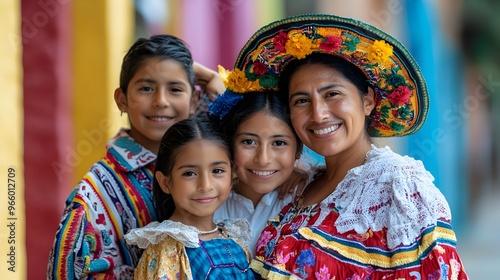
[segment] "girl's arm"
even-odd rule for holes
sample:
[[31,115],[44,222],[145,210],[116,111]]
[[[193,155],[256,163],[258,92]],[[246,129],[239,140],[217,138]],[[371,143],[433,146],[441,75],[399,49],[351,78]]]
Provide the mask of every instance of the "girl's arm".
[[294,170],[288,179],[282,185],[278,187],[278,192],[280,200],[281,199],[285,198],[288,194],[293,194],[297,195],[301,194],[304,188],[308,178],[308,173],[305,171],[299,168],[294,168]]

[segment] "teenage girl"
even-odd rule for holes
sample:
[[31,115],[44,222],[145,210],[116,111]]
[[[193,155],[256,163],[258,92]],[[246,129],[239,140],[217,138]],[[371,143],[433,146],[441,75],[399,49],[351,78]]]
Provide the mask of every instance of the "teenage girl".
[[209,112],[212,119],[222,119],[221,126],[225,128],[225,133],[232,148],[233,160],[237,177],[233,189],[228,199],[215,213],[215,221],[230,218],[244,218],[249,221],[252,237],[247,245],[253,254],[256,243],[261,231],[266,225],[268,220],[275,217],[285,205],[292,201],[296,189],[297,181],[293,182],[292,192],[283,197],[280,196],[278,188],[294,178],[302,178],[298,172],[294,173],[296,160],[300,157],[302,149],[302,143],[294,132],[286,105],[279,101],[277,92],[251,92],[242,94],[242,98],[232,108],[227,115],[216,108],[223,103],[225,109],[232,105],[227,96],[233,94],[227,92],[212,104]]

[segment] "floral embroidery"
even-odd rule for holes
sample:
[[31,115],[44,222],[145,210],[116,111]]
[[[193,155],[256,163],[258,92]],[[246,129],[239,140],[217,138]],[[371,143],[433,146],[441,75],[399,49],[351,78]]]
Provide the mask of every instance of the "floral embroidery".
[[306,35],[299,33],[298,34],[294,34],[291,36],[289,36],[289,40],[285,43],[286,52],[291,55],[297,58],[298,59],[302,59],[306,57],[307,55],[311,54],[314,48],[317,48],[316,44],[314,44],[312,40],[307,37]]
[[459,273],[461,268],[461,264],[455,259],[450,259],[450,267],[451,273],[450,280],[457,280],[458,278]]
[[330,275],[328,267],[326,265],[322,265],[324,266],[320,268],[319,272],[316,272],[315,275],[316,279],[321,280],[331,280]]
[[359,276],[359,275],[355,273],[352,277],[345,279],[348,280],[362,280],[361,276]]
[[266,74],[268,70],[267,69],[266,65],[262,62],[256,61],[258,62],[254,62],[253,66],[254,70],[254,73],[257,75],[262,75]]
[[294,256],[293,252],[291,253],[289,253],[284,256],[282,251],[281,251],[276,254],[276,263],[279,264],[285,264],[289,261],[290,257],[292,257]]
[[382,40],[375,40],[373,44],[370,46],[368,55],[368,59],[375,63],[385,64],[389,59],[389,57],[393,55],[393,47]]
[[296,260],[296,263],[299,267],[295,269],[295,272],[299,273],[303,278],[307,278],[309,276],[308,275],[305,270],[306,270],[306,267],[311,266],[316,263],[315,262],[315,256],[311,249],[307,249],[302,251]]
[[153,258],[148,264],[148,269],[152,270],[156,270],[158,260],[155,258]]
[[266,246],[273,236],[272,235],[269,231],[265,231],[263,232],[262,232],[257,242],[256,246],[256,250],[260,250],[261,248]]
[[448,276],[448,271],[450,267],[449,265],[445,263],[443,258],[439,256],[438,261],[440,265],[440,279],[449,279]]
[[227,87],[233,89],[235,93],[236,92],[240,92],[239,93],[256,90],[258,88],[258,84],[247,79],[244,72],[242,70],[236,69],[235,70],[229,73],[227,77],[227,79],[225,83]]
[[321,49],[326,52],[328,52],[339,51],[342,43],[342,39],[340,37],[330,36],[326,36],[326,37],[325,41],[320,44],[320,49]]
[[408,102],[409,98],[411,94],[411,91],[407,86],[403,85],[398,85],[392,92],[392,93],[387,96],[387,99],[394,105],[400,106],[403,105]]
[[274,37],[274,46],[277,50],[281,52],[285,52],[286,50],[285,45],[288,40],[288,35],[282,30],[280,30],[277,36]]

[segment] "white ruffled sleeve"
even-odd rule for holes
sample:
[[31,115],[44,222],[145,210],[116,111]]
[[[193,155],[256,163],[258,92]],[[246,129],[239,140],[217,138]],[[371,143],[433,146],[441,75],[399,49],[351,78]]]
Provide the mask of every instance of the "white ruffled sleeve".
[[451,211],[445,198],[433,183],[434,178],[424,167],[422,162],[406,156],[401,156],[391,151],[389,147],[381,148],[374,147],[368,152],[365,164],[350,170],[344,179],[330,197],[339,209],[339,217],[335,224],[341,233],[354,230],[361,235],[371,229],[377,232],[387,227],[387,237],[388,247],[392,249],[402,244],[407,245],[413,243],[420,235],[423,228],[437,224],[437,219],[451,220]]
[[143,227],[130,230],[124,237],[127,243],[132,245],[136,245],[140,248],[144,249],[153,244],[158,244],[168,236],[170,236],[176,240],[177,240],[187,247],[194,248],[199,247],[199,240],[198,233],[194,227],[185,225],[174,221],[166,220],[160,223],[156,221],[149,224]]

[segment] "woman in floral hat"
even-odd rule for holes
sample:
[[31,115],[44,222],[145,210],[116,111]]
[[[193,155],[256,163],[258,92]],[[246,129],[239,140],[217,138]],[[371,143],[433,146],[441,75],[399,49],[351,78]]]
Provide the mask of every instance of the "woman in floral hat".
[[456,249],[456,238],[451,226],[451,213],[446,199],[433,183],[434,178],[424,167],[421,161],[394,153],[389,147],[376,147],[370,137],[404,136],[414,133],[424,123],[428,109],[427,88],[418,66],[404,46],[391,36],[363,22],[330,15],[303,15],[280,20],[264,27],[254,34],[241,51],[233,71],[222,73],[228,87],[224,95],[248,91],[268,89],[280,90],[283,99],[289,106],[293,127],[304,144],[325,158],[326,169],[316,174],[315,178],[297,199],[286,206],[281,212],[262,232],[256,247],[256,255],[251,264],[252,269],[264,279],[468,279]]

